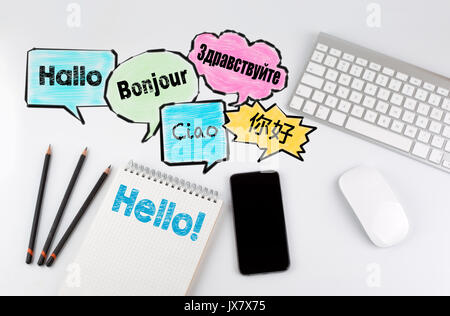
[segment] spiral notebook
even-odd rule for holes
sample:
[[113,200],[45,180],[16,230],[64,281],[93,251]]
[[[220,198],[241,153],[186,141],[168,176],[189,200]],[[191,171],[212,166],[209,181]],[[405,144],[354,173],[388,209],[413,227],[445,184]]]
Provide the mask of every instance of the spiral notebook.
[[221,209],[223,203],[219,200],[216,192],[137,164],[131,162],[127,167],[119,171],[112,183],[77,257],[61,289],[61,295],[123,295],[127,296],[144,295],[186,295]]

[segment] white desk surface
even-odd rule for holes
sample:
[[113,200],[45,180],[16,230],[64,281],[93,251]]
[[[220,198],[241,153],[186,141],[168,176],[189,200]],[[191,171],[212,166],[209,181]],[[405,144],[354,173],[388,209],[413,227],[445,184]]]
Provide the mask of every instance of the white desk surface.
[[[187,1],[154,3],[150,1],[101,1],[79,0],[82,11],[81,28],[71,29],[66,24],[68,1],[55,0],[3,2],[0,12],[0,78],[2,147],[0,233],[0,294],[54,295],[64,279],[105,191],[98,197],[76,233],[52,270],[24,264],[44,152],[50,142],[54,150],[36,250],[40,251],[78,156],[84,146],[90,146],[89,157],[69,204],[57,238],[61,236],[101,170],[110,163],[117,167],[126,163],[130,158],[220,190],[225,201],[223,212],[211,243],[191,290],[192,295],[381,295],[450,294],[450,176],[397,154],[308,120],[305,122],[320,127],[312,136],[303,163],[283,154],[263,165],[254,164],[261,153],[255,146],[231,144],[231,156],[247,151],[247,162],[236,160],[220,164],[204,177],[200,167],[168,167],[160,161],[159,136],[144,144],[140,143],[145,127],[120,120],[106,108],[86,108],[81,110],[87,123],[83,126],[63,109],[27,109],[24,99],[26,52],[33,47],[115,49],[121,61],[149,49],[164,48],[188,53],[193,37],[203,31],[217,32],[232,29],[242,32],[251,40],[264,39],[273,43],[282,51],[283,63],[290,71],[290,87],[262,104],[268,106],[275,102],[285,109],[294,91],[317,34],[324,31],[450,77],[450,21],[448,17],[450,1],[380,0],[382,28],[371,28],[366,25],[368,1],[354,0],[283,1],[275,3],[269,0]],[[235,173],[278,167],[281,174],[292,264],[289,272],[267,275],[244,277],[238,272],[228,177]],[[405,206],[413,227],[408,240],[400,246],[385,250],[376,249],[366,237],[338,189],[336,180],[345,170],[363,164],[376,167],[384,174]],[[202,84],[199,100],[217,97]],[[226,96],[227,101],[233,101],[235,96]]]

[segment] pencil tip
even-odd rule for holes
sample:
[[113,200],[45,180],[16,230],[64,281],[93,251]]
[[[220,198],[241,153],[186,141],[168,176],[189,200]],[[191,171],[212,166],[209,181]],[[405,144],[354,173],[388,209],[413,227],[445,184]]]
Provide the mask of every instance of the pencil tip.
[[87,155],[88,147],[86,147],[83,152],[82,155],[86,156]]
[[41,255],[38,261],[38,266],[43,266],[45,262],[45,258]]
[[109,174],[111,170],[112,166],[110,165],[105,171],[106,174]]
[[26,264],[31,264],[32,262],[33,256],[29,253],[27,253],[26,262]]
[[48,146],[47,154],[50,155],[52,153],[51,144]]
[[46,265],[47,267],[51,267],[53,265],[54,261],[54,257],[53,256],[51,257],[47,260]]

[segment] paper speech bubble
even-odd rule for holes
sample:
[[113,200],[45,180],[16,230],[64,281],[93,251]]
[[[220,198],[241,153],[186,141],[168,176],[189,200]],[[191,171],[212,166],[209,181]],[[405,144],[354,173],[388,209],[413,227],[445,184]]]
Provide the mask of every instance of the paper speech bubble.
[[162,159],[167,165],[194,164],[205,164],[204,173],[206,173],[218,163],[224,161],[228,160],[228,139],[226,131],[224,127],[225,121],[225,114],[224,116],[225,105],[223,101],[209,101],[207,102],[176,104],[170,105],[166,105],[161,108],[161,121],[162,125],[161,140]]
[[84,124],[84,120],[78,108],[83,107],[106,106],[106,102],[104,98],[105,83],[108,76],[117,64],[117,55],[114,51],[92,50],[69,50],[47,49],[33,49],[28,52],[27,71],[26,101],[29,107],[50,108],[64,108]]
[[247,105],[242,106],[239,110],[235,111],[226,112],[229,122],[224,126],[235,135],[234,141],[251,144],[255,144],[261,149],[265,149],[264,153],[258,161],[259,162],[279,152],[284,152],[302,161],[303,161],[301,154],[305,152],[303,146],[309,142],[309,134],[313,132],[317,128],[308,126],[302,124],[303,117],[290,116],[286,116],[276,104],[266,110],[257,102],[253,106]]
[[159,111],[161,106],[168,103],[181,102],[190,102],[195,100],[199,92],[199,84],[198,75],[194,67],[187,58],[180,53],[163,50],[154,50],[143,53],[124,62],[113,71],[107,81],[106,98],[111,110],[120,117],[131,123],[142,123],[147,125],[147,132],[142,141],[146,141],[154,135],[160,123]]
[[278,49],[270,43],[261,40],[250,43],[243,34],[232,31],[225,31],[218,36],[212,33],[204,33],[196,36],[193,41],[191,51],[188,57],[195,65],[199,74],[204,76],[206,83],[214,92],[223,94],[238,93],[238,99],[236,105],[242,104],[250,99],[255,100],[263,100],[272,96],[273,91],[280,91],[287,87],[288,81],[288,70],[281,65],[281,55]]

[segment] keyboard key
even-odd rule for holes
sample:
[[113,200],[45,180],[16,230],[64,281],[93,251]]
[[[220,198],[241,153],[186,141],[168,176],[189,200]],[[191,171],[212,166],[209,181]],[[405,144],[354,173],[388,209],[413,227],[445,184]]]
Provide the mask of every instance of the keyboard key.
[[406,95],[411,97],[412,96],[413,96],[415,89],[412,85],[406,84],[405,84],[402,90],[402,93]]
[[364,120],[369,121],[367,122],[375,123],[376,120],[378,116],[379,115],[375,112],[368,110],[365,115],[364,118]]
[[402,81],[407,81],[408,77],[409,76],[405,74],[400,72],[397,72],[396,77],[398,79]]
[[398,133],[402,133],[405,126],[405,124],[403,122],[396,120],[395,119],[391,127],[391,130]]
[[365,110],[363,107],[356,105],[354,105],[351,112],[352,115],[359,118],[362,118],[363,115]]
[[308,100],[308,102],[307,100],[303,109],[303,112],[310,115],[314,115],[315,111],[317,107],[317,103],[313,102]]
[[429,121],[426,117],[420,116],[417,118],[416,125],[417,126],[423,129],[426,129],[428,125]]
[[296,92],[297,94],[306,98],[309,98],[311,96],[313,89],[307,86],[303,85],[299,85]]
[[318,63],[321,64],[325,56],[325,54],[316,50],[315,52],[314,50],[313,56],[312,54],[311,60],[313,60],[313,61]]
[[416,143],[412,152],[415,155],[421,158],[425,159],[427,158],[431,148],[428,146],[418,142],[419,143]]
[[329,95],[326,100],[325,103],[328,107],[335,108],[337,106],[338,100],[336,97]]
[[420,131],[419,133],[418,140],[424,143],[428,144],[431,138],[431,133],[430,133],[426,131]]
[[446,98],[443,103],[442,108],[448,111],[450,111],[450,99]]
[[407,98],[404,104],[404,107],[412,111],[415,111],[417,105],[417,101],[413,99],[409,98]]
[[380,74],[377,76],[376,83],[381,86],[386,87],[387,83],[388,83],[389,79],[387,76]]
[[356,64],[361,65],[359,66],[366,67],[368,63],[369,62],[365,59],[361,58],[357,58],[356,60]]
[[409,82],[412,84],[417,86],[421,86],[422,82],[420,79],[413,77],[411,77]]
[[347,72],[350,67],[350,63],[347,62],[343,60],[340,60],[337,66],[337,69],[342,72]]
[[337,58],[336,58],[332,56],[327,56],[324,62],[325,65],[331,68],[334,68],[337,62]]
[[441,97],[435,94],[431,94],[428,101],[431,105],[438,107],[439,106],[441,101]]
[[327,52],[328,50],[328,46],[320,43],[318,43],[316,48],[319,50],[323,52]]
[[318,103],[323,103],[323,101],[325,98],[326,94],[318,90],[316,90],[313,95],[312,98],[312,100]]
[[290,107],[296,110],[301,110],[301,106],[302,107],[305,100],[302,98],[298,96],[294,96],[294,97],[291,102],[291,103]]
[[340,86],[337,91],[336,95],[341,98],[344,99],[346,99],[348,96],[350,92],[351,91],[347,88]]
[[380,99],[386,101],[389,99],[391,92],[388,90],[384,88],[380,88],[378,93],[377,96]]
[[364,99],[364,100],[362,105],[368,108],[373,109],[375,105],[376,101],[376,99],[368,96],[367,95]]
[[326,70],[326,67],[323,66],[313,62],[309,62],[308,67],[307,65],[306,71],[315,75],[322,77],[324,74]]
[[354,103],[360,104],[361,101],[363,96],[361,93],[354,91],[353,90],[350,96],[349,100]]
[[337,71],[330,69],[328,69],[328,70],[325,77],[326,79],[332,81],[336,81],[338,77],[339,73]]
[[324,86],[324,91],[330,94],[334,94],[335,91],[337,87],[337,85],[331,82],[327,81]]
[[[450,139],[450,126],[446,126],[443,131],[442,135],[447,138]],[[450,141],[449,144],[450,146]]]
[[445,139],[439,136],[435,135],[433,138],[431,143],[433,147],[435,147],[441,149],[443,148],[445,141]]
[[392,103],[399,106],[402,105],[404,98],[405,97],[397,93],[393,93],[393,94],[390,101]]
[[439,150],[433,149],[430,155],[429,160],[434,163],[440,165],[442,161],[444,154],[443,152]]
[[363,68],[359,66],[355,65],[353,65],[350,71],[350,74],[356,77],[360,77],[363,70]]
[[347,53],[344,53],[342,58],[347,61],[352,63],[355,59],[355,56]]
[[428,93],[428,92],[422,89],[418,89],[415,95],[415,98],[421,101],[425,101],[427,99]]
[[388,87],[390,87],[388,88],[397,92],[399,92],[402,85],[401,81],[395,79],[391,79],[391,80]]
[[333,48],[331,48],[329,53],[331,53],[329,54],[337,57],[339,57],[337,58],[341,57],[342,52],[340,50]]
[[439,94],[444,97],[447,97],[449,94],[449,90],[447,89],[443,89],[445,88],[438,87],[437,92]]
[[387,129],[387,127],[388,129],[392,119],[386,116],[382,115],[381,114],[377,124]]
[[324,80],[311,74],[306,73],[303,75],[302,82],[303,83],[318,89],[321,89],[323,84]]
[[447,140],[446,148],[445,146],[445,151],[450,153],[450,140],[448,142]]
[[443,152],[439,150],[433,149],[431,152],[429,161],[436,163],[434,164],[440,165],[442,161],[442,158],[444,158],[444,154]]
[[425,82],[423,86],[426,90],[428,90],[432,92],[434,92],[435,88],[435,85],[431,84],[432,83]]
[[351,79],[351,77],[349,75],[345,74],[341,74],[341,76],[339,78],[338,83],[345,86],[349,86]]
[[440,121],[442,119],[443,115],[443,111],[436,108],[433,108],[431,112],[430,117],[434,119],[435,120]]
[[390,131],[367,122],[357,119],[353,117],[350,117],[346,125],[347,129],[383,143],[394,147],[405,152],[409,152],[413,143],[413,141],[405,136],[396,134]]
[[416,127],[409,125],[408,125],[405,130],[405,135],[411,138],[415,138],[417,134],[418,130]]
[[384,67],[382,71],[382,73],[387,75],[391,77],[394,76],[395,71],[393,69],[386,67]]
[[375,95],[378,88],[376,85],[369,83],[367,83],[365,88],[364,91],[367,94],[373,96]]
[[339,110],[343,112],[347,113],[349,112],[351,107],[351,103],[347,101],[343,100],[341,100],[339,104],[338,109]]
[[447,113],[444,120],[445,124],[450,125],[450,113]]
[[424,116],[428,116],[429,112],[431,108],[429,105],[422,103],[420,103],[417,110],[418,113],[424,115]]
[[332,111],[332,113],[329,119],[329,122],[336,125],[341,126],[343,126],[347,116],[344,114],[337,111]]
[[417,115],[413,112],[405,110],[404,114],[403,115],[402,120],[410,124],[413,124],[415,120],[416,116]]
[[367,81],[373,82],[376,76],[376,72],[372,71],[373,70],[366,69],[363,75],[363,79]]
[[316,115],[316,117],[322,120],[327,120],[328,116],[330,112],[330,109],[322,105],[318,108]]
[[440,134],[442,130],[442,124],[434,121],[432,121],[430,125],[429,129],[431,132],[436,134]]
[[396,106],[392,106],[389,113],[390,116],[395,118],[398,119],[400,118],[402,114],[402,110],[401,108]]
[[389,104],[385,102],[381,101],[378,101],[376,108],[377,111],[382,113],[385,114],[387,113],[389,106]]
[[378,72],[379,71],[381,70],[381,65],[371,62],[369,65],[369,68]]
[[450,169],[450,160],[444,160],[443,165],[445,168]]
[[364,81],[363,81],[359,79],[354,79],[352,82],[351,87],[356,90],[360,91],[362,90],[364,85]]

